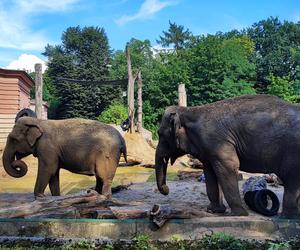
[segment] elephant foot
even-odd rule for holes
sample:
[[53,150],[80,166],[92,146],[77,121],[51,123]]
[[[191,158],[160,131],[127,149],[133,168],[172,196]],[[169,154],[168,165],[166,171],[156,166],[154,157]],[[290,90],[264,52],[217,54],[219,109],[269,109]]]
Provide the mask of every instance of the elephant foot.
[[107,200],[111,200],[112,198],[112,194],[104,194],[104,196],[105,196]]
[[243,208],[238,208],[234,209],[231,209],[231,211],[230,215],[235,216],[247,216],[250,214]]
[[41,193],[37,194],[35,194],[35,198],[36,200],[40,199],[44,199],[46,196],[45,194]]
[[217,206],[215,205],[210,204],[207,208],[207,212],[212,213],[225,213],[226,209],[226,207],[222,204]]

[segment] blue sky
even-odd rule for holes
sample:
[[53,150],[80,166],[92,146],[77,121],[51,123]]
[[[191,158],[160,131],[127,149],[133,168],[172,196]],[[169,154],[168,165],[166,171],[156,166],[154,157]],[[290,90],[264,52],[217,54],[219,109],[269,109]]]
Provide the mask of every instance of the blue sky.
[[132,37],[143,40],[148,38],[155,47],[156,41],[163,30],[168,30],[168,20],[183,25],[196,35],[226,31],[248,27],[254,23],[272,16],[277,16],[281,20],[300,21],[300,0],[212,0],[208,1],[200,0],[48,0],[0,0],[0,67],[31,69],[34,63],[45,59],[41,54],[47,44],[60,44],[62,32],[71,26],[99,26],[105,29],[112,49],[124,49],[125,45]]

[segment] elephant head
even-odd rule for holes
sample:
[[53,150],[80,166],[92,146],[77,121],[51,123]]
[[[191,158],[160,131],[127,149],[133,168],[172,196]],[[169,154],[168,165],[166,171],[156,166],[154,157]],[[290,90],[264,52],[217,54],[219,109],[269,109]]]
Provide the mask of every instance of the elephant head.
[[2,159],[3,159],[3,165],[5,170],[10,176],[18,178],[24,176],[27,172],[27,165],[22,161],[20,159],[31,154],[34,154],[35,149],[35,145],[38,140],[43,134],[42,130],[40,127],[36,118],[26,117],[21,117],[17,122],[14,127],[12,131],[8,136]]
[[180,111],[183,107],[172,106],[167,109],[164,114],[158,131],[159,138],[159,142],[156,151],[155,159],[156,179],[158,188],[161,193],[165,195],[169,194],[169,189],[166,183],[166,178],[167,166],[170,158],[171,165],[173,165],[177,158],[187,153],[187,138]]

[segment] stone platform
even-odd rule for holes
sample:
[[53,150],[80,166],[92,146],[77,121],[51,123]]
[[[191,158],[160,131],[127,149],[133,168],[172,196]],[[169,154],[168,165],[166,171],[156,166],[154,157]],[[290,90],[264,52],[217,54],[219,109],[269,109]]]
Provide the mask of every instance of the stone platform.
[[300,220],[289,220],[276,218],[270,219],[247,217],[241,217],[227,216],[225,217],[215,217],[187,220],[180,219],[168,221],[162,228],[155,231],[149,221],[145,219],[126,220],[114,219],[109,220],[93,219],[0,219],[0,239],[14,237],[57,238],[72,238],[114,240],[122,239],[129,240],[138,235],[147,235],[154,240],[168,240],[175,236],[184,239],[200,239],[205,235],[215,232],[222,232],[227,233],[239,238],[262,240],[267,239],[286,239],[300,235]]

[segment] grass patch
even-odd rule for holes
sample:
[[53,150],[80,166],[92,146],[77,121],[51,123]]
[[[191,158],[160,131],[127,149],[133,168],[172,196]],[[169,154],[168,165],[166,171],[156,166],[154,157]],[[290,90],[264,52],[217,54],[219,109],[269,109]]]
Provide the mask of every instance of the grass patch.
[[225,233],[216,233],[204,236],[201,240],[185,240],[180,238],[180,235],[175,235],[168,241],[152,241],[148,235],[138,235],[130,241],[123,241],[119,240],[107,242],[104,242],[100,240],[84,240],[78,241],[62,240],[58,241],[54,239],[46,239],[42,241],[35,242],[30,240],[8,240],[0,243],[0,250],[16,249],[20,250],[27,249],[79,249],[86,249],[91,250],[95,249],[116,250],[156,250],[160,249],[162,250],[166,249],[171,250],[194,250],[198,249],[207,250],[221,250],[223,249],[232,250],[286,250],[299,249],[300,242],[299,238],[295,238],[288,241],[274,241],[266,240],[262,241],[250,240],[242,240]]

